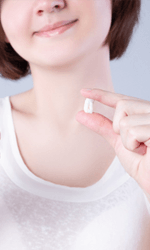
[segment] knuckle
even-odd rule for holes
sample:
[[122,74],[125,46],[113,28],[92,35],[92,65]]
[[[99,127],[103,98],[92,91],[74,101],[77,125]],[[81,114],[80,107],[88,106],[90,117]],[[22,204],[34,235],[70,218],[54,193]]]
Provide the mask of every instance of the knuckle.
[[134,128],[130,128],[128,131],[128,132],[130,135],[130,137],[131,135],[133,139],[136,140],[136,132]]
[[117,106],[120,106],[118,107],[123,106],[124,106],[127,101],[128,100],[122,99],[117,102]]
[[122,128],[127,127],[127,120],[124,118],[122,118],[119,123],[119,126]]

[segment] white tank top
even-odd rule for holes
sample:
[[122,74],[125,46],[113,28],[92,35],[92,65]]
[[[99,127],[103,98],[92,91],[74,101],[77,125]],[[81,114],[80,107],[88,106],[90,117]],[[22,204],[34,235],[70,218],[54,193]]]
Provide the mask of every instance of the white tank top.
[[102,178],[96,183],[87,187],[70,187],[53,183],[42,179],[33,174],[26,166],[20,154],[17,143],[12,116],[9,95],[4,98],[0,98],[0,129],[1,133],[0,148],[1,157],[0,160],[0,249],[5,250],[150,250],[150,204],[143,191],[138,184],[125,170],[116,156]]

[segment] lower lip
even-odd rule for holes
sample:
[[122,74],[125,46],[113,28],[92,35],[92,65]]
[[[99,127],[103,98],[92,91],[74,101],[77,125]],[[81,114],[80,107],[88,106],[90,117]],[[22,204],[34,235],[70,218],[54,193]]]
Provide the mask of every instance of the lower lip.
[[45,37],[52,37],[58,35],[62,33],[73,26],[77,21],[75,21],[75,22],[67,24],[68,25],[62,26],[60,27],[50,31],[45,32],[41,32],[35,33],[36,36]]

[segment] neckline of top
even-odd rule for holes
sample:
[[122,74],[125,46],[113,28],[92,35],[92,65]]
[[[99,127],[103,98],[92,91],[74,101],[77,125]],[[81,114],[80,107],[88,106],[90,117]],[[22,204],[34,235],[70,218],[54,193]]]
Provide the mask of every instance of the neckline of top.
[[[120,167],[120,163],[117,154],[107,170],[101,179],[97,182],[87,187],[71,187],[50,182],[38,177],[31,172],[27,167],[24,162],[19,151],[16,137],[11,108],[10,97],[6,96],[5,98],[7,106],[7,118],[6,116],[9,134],[10,143],[12,152],[16,162],[18,166],[18,170],[21,170],[21,174],[18,178],[27,178],[29,186],[24,183],[23,189],[26,189],[27,191],[46,198],[53,198],[54,200],[74,202],[80,202],[93,201],[103,197],[109,193],[112,188],[112,185],[108,186],[108,180],[110,184],[112,179],[114,179],[113,187],[116,188],[123,182],[129,178],[129,177],[123,174],[117,183],[115,177],[116,171],[118,171],[118,167]],[[22,185],[19,183],[23,183],[23,179],[21,182],[20,179],[16,185]]]

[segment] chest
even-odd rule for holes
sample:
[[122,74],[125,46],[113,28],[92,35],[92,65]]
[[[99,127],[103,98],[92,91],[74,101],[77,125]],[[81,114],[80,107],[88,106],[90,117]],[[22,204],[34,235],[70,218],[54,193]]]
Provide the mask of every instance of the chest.
[[52,130],[51,128],[37,123],[32,120],[26,119],[23,117],[18,116],[17,112],[12,111],[14,125],[18,148],[21,156],[25,164],[30,171],[37,176],[47,181],[54,182],[52,183],[73,187],[86,187],[91,185],[95,183],[102,178],[108,168],[112,162],[116,155],[115,152],[108,142],[102,137],[94,132],[85,127],[80,130],[76,133],[69,136],[60,136],[56,130]]

